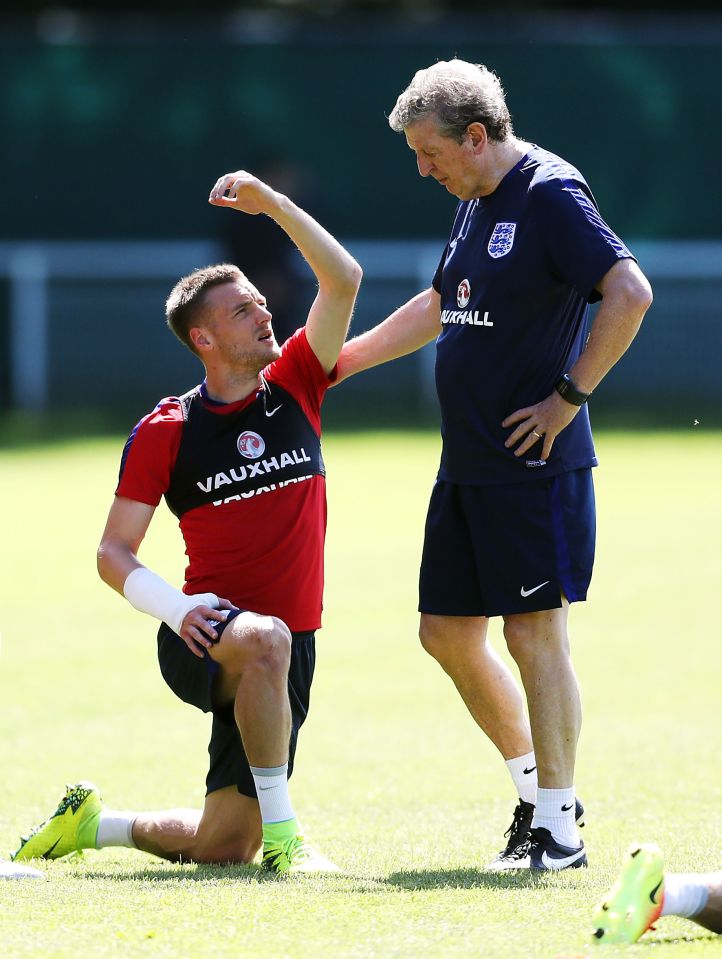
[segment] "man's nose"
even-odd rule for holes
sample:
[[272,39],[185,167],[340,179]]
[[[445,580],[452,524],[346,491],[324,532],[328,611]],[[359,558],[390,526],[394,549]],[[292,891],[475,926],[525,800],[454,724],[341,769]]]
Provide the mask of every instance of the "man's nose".
[[427,177],[430,173],[433,165],[430,161],[419,156],[417,156],[417,165],[419,173],[422,177]]

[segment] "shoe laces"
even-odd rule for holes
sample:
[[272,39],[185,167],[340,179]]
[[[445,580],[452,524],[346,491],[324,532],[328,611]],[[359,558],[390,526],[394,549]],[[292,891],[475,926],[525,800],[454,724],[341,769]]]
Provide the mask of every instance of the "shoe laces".
[[[533,805],[520,801],[515,808],[512,822],[509,828],[505,831],[504,836],[509,838],[509,846],[517,839],[521,841],[522,835],[527,835],[531,827]],[[531,807],[531,809],[524,807]]]
[[528,854],[531,841],[530,829],[533,813],[533,805],[520,801],[515,808],[512,822],[509,828],[505,831],[504,836],[509,837],[507,845],[500,858],[523,858]]
[[66,793],[57,808],[53,816],[58,816],[64,814],[69,807],[75,813],[90,794],[92,790],[80,785],[74,785],[68,784],[66,787]]
[[270,847],[264,851],[263,858],[263,862],[275,867],[280,859],[285,858],[289,864],[305,862],[311,855],[309,850],[304,835],[295,835],[284,842]]
[[289,863],[300,863],[309,859],[311,854],[303,835],[295,835],[288,843],[285,850]]

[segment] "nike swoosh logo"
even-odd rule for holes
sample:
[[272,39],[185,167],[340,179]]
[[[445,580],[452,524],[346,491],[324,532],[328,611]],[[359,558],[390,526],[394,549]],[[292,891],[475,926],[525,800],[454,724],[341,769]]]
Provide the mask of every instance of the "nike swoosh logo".
[[59,837],[47,851],[43,854],[41,858],[46,858],[44,859],[50,858],[50,854],[52,853],[62,837]]
[[573,804],[569,805],[562,805],[561,810],[563,812],[565,812],[570,811],[573,807],[574,809]]
[[528,768],[524,768],[523,770],[523,774],[525,775],[529,775],[538,768],[535,765],[534,767]]
[[525,598],[531,595],[540,589],[544,586],[549,584],[550,581],[546,581],[528,590],[526,590],[523,586],[520,591],[520,595]]
[[260,785],[258,788],[262,791],[266,791],[271,789],[278,788],[278,786],[276,785],[266,786]]
[[570,866],[585,855],[585,850],[583,845],[579,850],[575,851],[572,855],[561,858],[550,858],[545,850],[542,854],[541,862],[547,869],[554,870],[559,870]]
[[665,880],[661,880],[654,888],[649,894],[649,898],[652,903],[656,905],[660,905],[658,901],[655,897],[658,891]]
[[271,411],[267,410],[266,409],[265,414],[268,418],[272,416],[281,408],[283,404],[280,404],[272,410]]

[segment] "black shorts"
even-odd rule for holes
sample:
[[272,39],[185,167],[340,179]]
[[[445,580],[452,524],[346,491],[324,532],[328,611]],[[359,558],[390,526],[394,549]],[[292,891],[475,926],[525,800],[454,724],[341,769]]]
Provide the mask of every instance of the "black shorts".
[[[163,622],[158,632],[158,657],[162,675],[171,690],[182,700],[205,712],[212,712],[213,718],[209,747],[209,769],[206,779],[206,794],[234,784],[239,792],[252,798],[257,798],[255,786],[239,732],[234,720],[232,706],[219,707],[213,700],[213,684],[220,666],[206,653],[202,659],[193,654],[182,639]],[[292,721],[289,749],[288,776],[292,773],[299,729],[306,719],[315,664],[315,632],[292,633],[292,648],[288,679],[288,689]],[[236,609],[225,622],[214,627],[220,635],[229,621],[241,611]]]
[[450,616],[498,616],[560,608],[562,594],[571,602],[585,600],[591,579],[595,547],[595,505],[591,469],[581,469],[550,478],[515,484],[492,486],[470,486],[437,481],[433,489],[427,517],[419,587],[419,609],[422,613]]

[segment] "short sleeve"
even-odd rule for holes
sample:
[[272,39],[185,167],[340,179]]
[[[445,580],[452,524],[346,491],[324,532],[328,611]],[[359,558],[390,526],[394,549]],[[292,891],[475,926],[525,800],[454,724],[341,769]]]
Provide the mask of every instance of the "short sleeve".
[[299,404],[316,430],[320,435],[320,409],[326,390],[336,378],[336,367],[327,375],[308,342],[304,326],[293,334],[283,345],[281,357],[268,366],[264,372],[265,379],[271,384],[276,383],[290,394]]
[[126,442],[121,459],[117,495],[153,506],[157,506],[170,484],[170,477],[179,449],[183,425],[183,412],[178,398],[172,397],[160,401],[156,408],[136,425]]
[[635,257],[601,217],[594,198],[586,185],[577,180],[545,180],[532,188],[532,198],[539,229],[553,269],[563,281],[572,287],[590,303],[601,299],[595,287],[618,260]]
[[432,287],[437,294],[441,294],[442,282],[442,274],[449,248],[449,244],[447,243],[444,249],[438,265],[432,280]]

